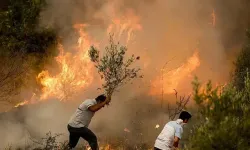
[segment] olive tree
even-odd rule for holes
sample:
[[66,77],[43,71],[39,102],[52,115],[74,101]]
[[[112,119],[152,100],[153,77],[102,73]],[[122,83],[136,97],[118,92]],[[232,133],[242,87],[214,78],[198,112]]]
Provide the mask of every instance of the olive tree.
[[125,58],[127,50],[127,47],[123,46],[118,43],[115,43],[114,40],[113,35],[110,35],[109,44],[109,45],[105,47],[104,53],[103,56],[100,56],[100,50],[99,50],[93,46],[92,45],[89,51],[89,56],[92,62],[94,63],[97,70],[100,76],[104,81],[103,85],[102,83],[102,87],[104,90],[106,95],[110,97],[119,87],[125,84],[129,81],[133,79],[138,77],[142,77],[142,75],[139,75],[140,68],[132,67],[132,64],[136,61],[140,59],[140,57],[136,57],[133,55],[126,59]]

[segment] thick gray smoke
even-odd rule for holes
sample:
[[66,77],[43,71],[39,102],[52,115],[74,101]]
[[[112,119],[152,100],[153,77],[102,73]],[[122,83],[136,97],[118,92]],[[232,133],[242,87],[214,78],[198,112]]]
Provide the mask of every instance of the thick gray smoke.
[[[132,10],[134,16],[137,16],[142,29],[133,31],[134,35],[128,44],[129,54],[141,55],[140,65],[143,70],[144,79],[135,81],[131,84],[127,85],[112,97],[112,103],[110,107],[105,108],[96,114],[90,127],[101,139],[108,139],[127,138],[131,141],[138,142],[143,141],[150,145],[154,142],[156,135],[160,132],[154,128],[161,120],[168,121],[165,109],[161,109],[159,96],[149,96],[151,85],[149,81],[153,80],[160,75],[160,70],[166,61],[173,59],[166,67],[170,70],[176,68],[186,61],[197,50],[199,54],[200,62],[200,66],[193,71],[189,77],[182,78],[178,85],[175,87],[180,93],[191,90],[191,82],[195,73],[203,82],[211,78],[214,82],[224,83],[228,81],[235,53],[239,50],[244,40],[244,34],[245,30],[248,26],[249,20],[247,17],[249,13],[247,0],[229,0],[225,1],[207,0],[191,0],[187,1],[177,0],[144,0],[140,1],[126,0],[48,0],[48,6],[41,14],[41,26],[49,26],[55,28],[59,33],[63,40],[63,45],[71,47],[77,42],[77,36],[72,26],[75,24],[88,24],[87,33],[96,40],[103,44],[108,37],[106,31],[112,20],[126,15],[127,12]],[[20,110],[16,110],[19,116],[9,114],[7,117],[2,118],[0,125],[0,132],[3,138],[0,143],[3,147],[10,143],[17,145],[25,143],[29,136],[36,137],[40,137],[44,136],[46,132],[51,131],[54,133],[64,133],[62,140],[67,139],[68,134],[66,129],[67,121],[80,103],[86,98],[95,98],[100,92],[96,90],[100,83],[93,83],[93,86],[89,87],[82,93],[76,96],[75,101],[65,103],[66,104],[55,101],[49,101],[43,104],[31,105]],[[165,95],[165,103],[174,99],[170,96]],[[123,38],[122,43],[126,44],[126,34],[122,34]],[[214,10],[215,16],[214,26],[212,14]],[[131,132],[123,132],[125,127]],[[71,52],[71,48],[67,51]]]

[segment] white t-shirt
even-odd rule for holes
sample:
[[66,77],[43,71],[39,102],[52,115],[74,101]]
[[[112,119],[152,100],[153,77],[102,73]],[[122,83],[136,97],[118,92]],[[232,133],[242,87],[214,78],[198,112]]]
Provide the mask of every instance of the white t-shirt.
[[154,147],[158,148],[162,150],[171,150],[173,146],[174,142],[174,137],[176,136],[181,139],[182,133],[183,133],[183,129],[181,125],[183,121],[180,119],[175,120],[177,121],[171,121],[166,124],[161,132],[157,138],[155,142],[155,143]]
[[94,99],[88,99],[84,101],[78,108],[72,116],[69,121],[68,124],[73,127],[78,128],[84,127],[88,127],[91,121],[91,120],[95,113],[87,109],[89,108],[89,107],[94,105],[97,104],[96,100]]

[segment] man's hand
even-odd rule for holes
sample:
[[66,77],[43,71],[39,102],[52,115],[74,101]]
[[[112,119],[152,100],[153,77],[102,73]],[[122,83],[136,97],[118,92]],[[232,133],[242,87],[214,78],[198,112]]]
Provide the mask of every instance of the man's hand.
[[177,148],[177,150],[178,150],[178,147],[179,142],[180,138],[176,136],[174,138],[174,145],[173,143],[174,148]]
[[110,105],[109,104],[111,100],[111,96],[107,96],[106,100],[105,101],[106,105]]
[[99,110],[105,106],[105,105],[109,105],[111,99],[112,98],[108,97],[104,100],[106,101],[101,102],[89,107],[88,110],[93,111],[91,112],[95,112]]

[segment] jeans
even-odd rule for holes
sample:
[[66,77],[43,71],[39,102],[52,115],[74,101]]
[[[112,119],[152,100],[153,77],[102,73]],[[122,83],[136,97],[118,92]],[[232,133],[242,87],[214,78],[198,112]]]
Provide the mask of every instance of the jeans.
[[69,143],[68,145],[70,149],[74,148],[77,144],[79,140],[80,136],[81,137],[86,140],[89,144],[92,150],[96,150],[100,149],[98,147],[97,138],[93,132],[89,129],[86,127],[77,128],[71,127],[69,124],[68,126],[68,130],[70,134],[69,137]]

